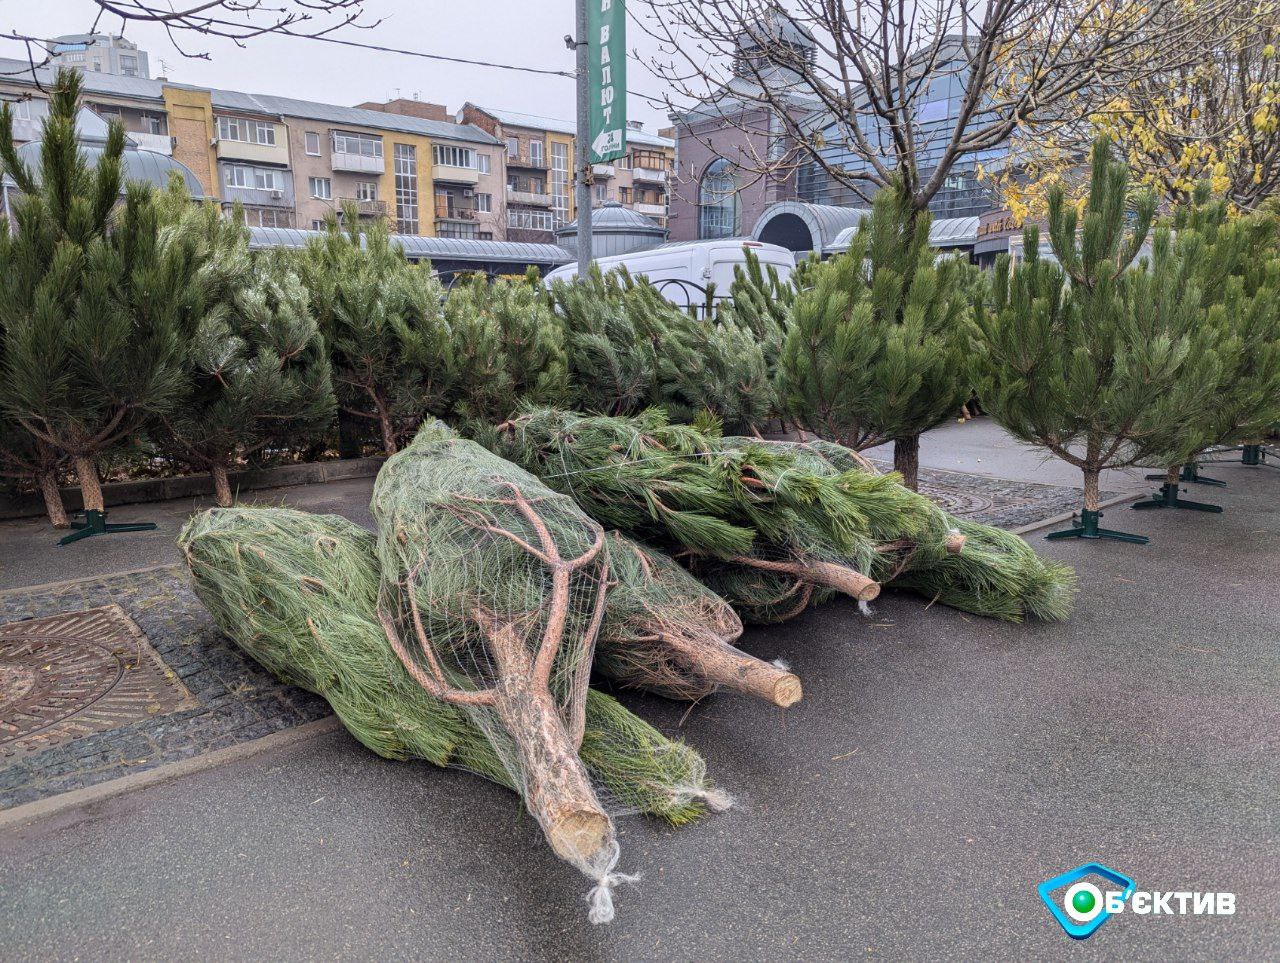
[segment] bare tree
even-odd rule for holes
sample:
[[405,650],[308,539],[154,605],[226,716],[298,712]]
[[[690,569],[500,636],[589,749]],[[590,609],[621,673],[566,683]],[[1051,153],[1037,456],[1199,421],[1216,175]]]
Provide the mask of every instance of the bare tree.
[[[175,48],[185,57],[207,59],[209,55],[192,45],[194,36],[226,39],[242,46],[249,40],[270,34],[312,37],[323,37],[345,27],[373,27],[378,22],[365,20],[365,0],[91,0],[96,12],[86,32],[94,33],[107,26],[122,31],[131,23],[155,23],[165,30]],[[46,66],[51,60],[52,40],[12,30],[0,37],[25,43],[31,69]]]
[[784,177],[807,163],[865,202],[893,180],[900,180],[916,211],[923,211],[955,171],[974,168],[1021,130],[1049,131],[1080,122],[1086,98],[1117,97],[1128,85],[1156,70],[1185,69],[1203,55],[1207,42],[1221,35],[1228,0],[988,0],[789,0],[785,8],[775,0],[644,0],[638,25],[658,41],[660,54],[646,60],[651,71],[667,85],[669,107],[678,114],[693,100],[700,130],[732,128],[754,135],[737,164],[747,175]]

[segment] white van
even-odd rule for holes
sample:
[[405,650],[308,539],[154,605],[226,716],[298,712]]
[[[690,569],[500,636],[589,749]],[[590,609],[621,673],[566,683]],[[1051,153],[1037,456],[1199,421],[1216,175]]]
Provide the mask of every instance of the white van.
[[[750,250],[759,260],[764,271],[773,266],[782,282],[787,280],[796,267],[793,252],[780,246],[744,239],[723,239],[692,242],[672,242],[653,248],[600,258],[593,261],[604,272],[623,266],[634,276],[647,278],[667,300],[681,307],[704,305],[707,286],[713,283],[717,299],[727,297],[734,277],[734,267],[746,264],[746,250]],[[570,280],[578,276],[575,263],[558,268],[544,276],[547,284],[557,280]]]

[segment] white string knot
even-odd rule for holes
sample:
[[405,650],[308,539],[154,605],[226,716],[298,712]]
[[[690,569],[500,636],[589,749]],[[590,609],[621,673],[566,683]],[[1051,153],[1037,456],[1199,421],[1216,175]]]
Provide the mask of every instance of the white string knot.
[[874,613],[868,602],[860,600],[857,603],[859,613],[863,616],[868,618],[872,617]]
[[613,888],[622,883],[636,883],[640,878],[639,874],[626,874],[614,872],[620,857],[620,846],[616,840],[609,845],[607,861],[597,877],[597,885],[590,890],[586,897],[590,907],[589,916],[590,923],[597,925],[610,923],[615,915],[612,893]]

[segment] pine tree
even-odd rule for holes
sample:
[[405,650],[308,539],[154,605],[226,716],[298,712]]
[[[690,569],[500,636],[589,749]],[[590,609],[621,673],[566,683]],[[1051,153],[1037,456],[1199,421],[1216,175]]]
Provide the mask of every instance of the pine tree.
[[322,237],[312,241],[295,264],[311,299],[312,308],[330,352],[333,380],[340,408],[349,415],[376,424],[384,453],[393,454],[428,414],[443,413],[452,389],[453,345],[443,321],[444,291],[427,264],[409,264],[400,249],[392,244],[385,223],[361,223],[354,209],[345,212],[346,232],[332,216]]
[[1275,225],[1264,216],[1230,217],[1225,201],[1211,198],[1208,184],[1199,186],[1189,203],[1179,205],[1174,214],[1175,245],[1182,267],[1183,300],[1197,299],[1205,314],[1196,335],[1209,339],[1219,362],[1219,377],[1211,400],[1178,425],[1157,462],[1169,466],[1163,475],[1147,476],[1163,481],[1160,492],[1134,508],[1175,507],[1217,512],[1221,507],[1179,498],[1179,480],[1215,483],[1194,471],[1197,458],[1209,448],[1258,438],[1280,419],[1280,261],[1277,257]]
[[478,277],[452,287],[444,307],[445,324],[453,343],[451,412],[461,419],[490,423],[499,422],[514,414],[521,403],[544,405],[563,402],[567,394],[567,363],[562,326],[538,291],[525,283]]
[[188,247],[170,235],[160,235],[152,192],[145,185],[129,184],[122,209],[116,210],[122,179],[123,128],[113,123],[95,169],[78,150],[75,123],[82,81],[76,72],[63,70],[57,76],[44,126],[38,175],[21,160],[14,146],[12,113],[6,105],[0,113],[0,161],[22,195],[15,204],[16,232],[0,241],[0,273],[5,279],[0,315],[4,344],[3,406],[27,432],[72,460],[88,519],[80,536],[108,532],[97,466],[98,453],[135,430],[152,414],[169,404],[178,386],[181,351],[179,332],[202,276],[190,262]]
[[888,189],[876,196],[871,216],[862,221],[849,250],[815,272],[815,286],[796,297],[775,380],[783,415],[800,427],[859,451],[893,440],[895,466],[909,487],[917,488],[919,436],[951,416],[970,396],[965,361],[967,306],[964,268],[952,258],[936,259],[928,245],[929,217],[913,213],[901,191]]
[[1110,159],[1108,141],[1100,139],[1093,149],[1090,188],[1082,219],[1058,189],[1049,195],[1049,237],[1057,264],[1039,256],[1039,233],[1034,226],[1024,232],[1026,260],[1014,267],[1002,257],[993,280],[992,307],[976,318],[974,377],[985,409],[1011,434],[1080,468],[1084,476],[1084,502],[1080,525],[1055,537],[1113,537],[1142,543],[1145,538],[1098,528],[1101,471],[1128,466],[1151,458],[1200,406],[1209,403],[1219,366],[1211,345],[1195,334],[1204,316],[1197,299],[1188,299],[1181,277],[1184,267],[1164,230],[1158,233],[1150,261],[1132,267],[1149,234],[1156,203],[1149,191],[1130,199],[1128,170]]
[[215,262],[227,281],[197,323],[187,343],[182,388],[172,409],[159,418],[163,440],[187,463],[212,475],[218,505],[229,508],[233,501],[227,472],[234,461],[272,444],[300,445],[322,434],[333,420],[334,402],[328,358],[301,281],[279,261],[265,260],[255,265],[250,261],[247,233],[237,219],[223,219],[214,205],[191,209],[189,201],[175,229],[191,234],[204,249],[203,256]]

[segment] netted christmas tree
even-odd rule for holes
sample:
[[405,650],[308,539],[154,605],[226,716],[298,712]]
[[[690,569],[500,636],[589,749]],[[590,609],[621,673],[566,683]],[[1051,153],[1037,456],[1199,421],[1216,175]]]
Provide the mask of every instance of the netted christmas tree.
[[330,353],[332,376],[339,404],[344,414],[376,427],[383,453],[393,454],[428,414],[444,414],[455,389],[453,352],[456,346],[443,319],[444,292],[427,263],[411,264],[391,241],[388,227],[382,222],[362,222],[353,208],[344,212],[345,230],[331,217],[322,236],[312,241],[294,263],[310,296],[312,309]]
[[224,218],[214,205],[193,206],[185,198],[170,229],[188,234],[203,250],[199,257],[216,265],[221,281],[187,339],[181,385],[172,406],[157,417],[158,435],[163,444],[185,462],[212,475],[217,504],[230,507],[233,496],[227,472],[235,462],[273,444],[299,446],[322,436],[334,417],[334,400],[327,351],[309,309],[307,292],[283,259],[250,262],[247,233],[238,220]]
[[[733,604],[744,618],[763,623],[788,618],[837,592],[865,602],[877,596],[880,581],[892,581],[961,608],[1012,619],[1065,617],[1075,585],[1070,569],[1045,563],[1017,537],[950,517],[928,499],[902,486],[895,475],[878,475],[857,452],[829,442],[794,443],[719,436],[714,430],[670,423],[659,411],[624,420],[539,410],[507,424],[498,450],[541,477],[551,488],[571,494],[588,513],[638,539],[661,546]],[[971,534],[986,551],[965,552]]]
[[919,436],[955,414],[971,394],[966,363],[968,305],[965,268],[952,258],[936,259],[928,243],[930,218],[912,211],[908,199],[891,187],[875,197],[871,216],[863,219],[849,249],[816,272],[814,286],[796,297],[775,380],[782,414],[797,426],[856,450],[894,441],[894,466],[909,488],[917,488]]
[[564,496],[555,493],[527,473],[435,422],[428,422],[407,448],[386,462],[375,484],[372,507],[379,528],[378,553],[382,582],[378,611],[390,644],[414,679],[435,697],[459,706],[487,736],[556,854],[598,882],[593,894],[599,915],[612,915],[609,893],[619,852],[614,826],[576,752],[583,738],[587,684],[609,578],[603,528]]
[[87,520],[66,541],[123,528],[108,525],[96,460],[102,451],[139,428],[150,417],[170,405],[180,383],[183,332],[204,302],[209,269],[184,237],[158,228],[156,207],[148,187],[130,183],[121,210],[123,128],[114,121],[94,167],[79,149],[75,124],[83,80],[75,71],[59,70],[43,125],[39,166],[34,170],[16,152],[11,107],[0,108],[0,164],[20,195],[12,205],[16,229],[0,236],[0,273],[5,279],[0,297],[0,335],[4,340],[4,377],[0,379],[0,403],[27,433],[69,458],[79,483]]
[[1211,346],[1197,339],[1196,327],[1204,316],[1197,299],[1187,299],[1179,281],[1179,265],[1165,240],[1149,264],[1132,267],[1147,237],[1156,206],[1149,191],[1130,197],[1128,169],[1110,158],[1108,141],[1100,139],[1093,148],[1090,187],[1082,218],[1058,188],[1049,197],[1049,237],[1056,264],[1039,255],[1039,233],[1034,226],[1024,230],[1025,260],[1014,266],[1002,257],[993,280],[992,308],[979,313],[975,330],[974,377],[985,410],[1011,434],[1080,468],[1084,477],[1084,502],[1079,525],[1048,537],[1114,538],[1145,543],[1145,537],[1100,528],[1100,472],[1150,460],[1199,408],[1211,403],[1220,368]]
[[1224,200],[1212,198],[1207,183],[1198,189],[1189,203],[1179,205],[1173,216],[1173,238],[1162,241],[1172,249],[1160,255],[1177,261],[1179,301],[1198,303],[1203,312],[1192,331],[1196,352],[1211,350],[1219,361],[1218,379],[1210,402],[1190,412],[1184,421],[1171,423],[1172,433],[1155,463],[1168,465],[1166,472],[1148,477],[1163,481],[1159,493],[1133,507],[1139,509],[1172,507],[1219,513],[1222,507],[1180,497],[1182,483],[1222,484],[1199,474],[1195,464],[1203,453],[1218,446],[1244,443],[1261,437],[1280,420],[1280,272],[1274,223],[1264,216],[1230,217]]

